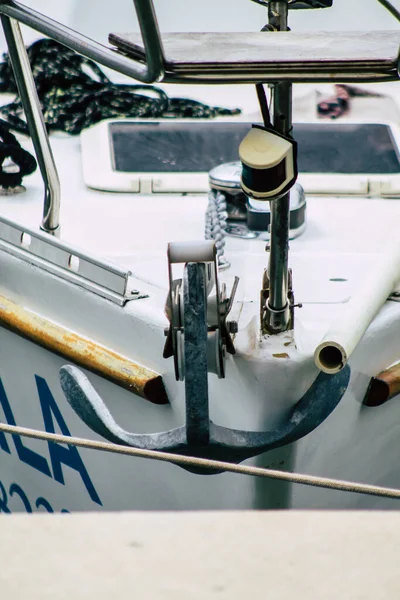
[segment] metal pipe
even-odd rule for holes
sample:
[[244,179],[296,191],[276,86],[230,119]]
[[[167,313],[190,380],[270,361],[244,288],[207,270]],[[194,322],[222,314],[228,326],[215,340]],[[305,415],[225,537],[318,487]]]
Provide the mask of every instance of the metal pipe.
[[272,26],[274,30],[281,31],[287,31],[288,23],[288,4],[289,0],[278,0],[269,2],[268,7],[268,23]]
[[379,3],[385,8],[399,21],[400,21],[400,11],[395,8],[392,3],[388,0],[378,0]]
[[13,70],[35,150],[45,187],[43,219],[41,229],[53,235],[59,235],[60,231],[59,215],[60,209],[60,183],[32,73],[18,21],[23,23],[82,54],[120,72],[145,82],[150,82],[161,79],[164,74],[164,57],[157,23],[152,0],[133,0],[136,10],[145,46],[147,65],[132,67],[133,61],[119,55],[107,48],[39,13],[11,0],[5,4],[0,4],[0,14]]
[[147,67],[146,77],[151,81],[159,81],[164,77],[165,60],[160,33],[154,7],[152,0],[133,0],[138,19],[145,50]]
[[124,56],[56,21],[13,0],[9,0],[6,4],[0,3],[0,13],[12,18],[24,24],[75,51],[95,61],[120,73],[146,83],[163,80],[164,72],[164,55],[160,36],[153,5],[152,0],[133,0],[135,5],[145,49],[147,64],[142,65]]
[[[266,327],[269,332],[276,333],[287,330],[290,322],[290,313],[288,299],[288,257],[290,198],[289,193],[270,202],[271,208],[270,251],[268,273],[270,286],[266,309]],[[285,135],[290,135],[292,128],[292,85],[287,82],[274,83],[273,92],[273,122],[275,130]],[[287,31],[288,12],[288,0],[284,1],[270,2],[268,9],[269,23],[276,29],[280,31]]]
[[31,68],[18,21],[1,14],[1,21],[7,44],[11,63],[24,110],[28,126],[45,187],[43,217],[41,229],[50,234],[59,236],[60,225],[59,221],[60,203],[60,183],[45,124]]
[[388,238],[391,240],[375,261],[369,264],[368,272],[364,280],[360,282],[356,290],[350,299],[344,306],[340,316],[334,321],[326,334],[315,350],[314,359],[316,366],[322,371],[328,374],[335,374],[345,367],[351,355],[358,345],[370,324],[391,293],[400,284],[400,241],[395,230],[388,232]]

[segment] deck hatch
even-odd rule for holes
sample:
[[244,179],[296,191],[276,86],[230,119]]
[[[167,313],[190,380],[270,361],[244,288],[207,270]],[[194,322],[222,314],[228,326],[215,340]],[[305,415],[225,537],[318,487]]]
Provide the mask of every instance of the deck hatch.
[[[208,172],[218,165],[239,161],[238,146],[251,127],[251,123],[240,121],[168,121],[120,119],[105,121],[85,131],[82,137],[82,150],[84,179],[87,186],[105,190],[145,194],[158,193],[207,193],[209,189]],[[398,146],[400,137],[398,128],[391,123],[379,122],[331,121],[320,120],[293,124],[294,136],[298,143],[299,179],[307,194],[327,195],[344,194],[395,196],[400,195],[400,157]],[[102,168],[98,167],[99,160]]]

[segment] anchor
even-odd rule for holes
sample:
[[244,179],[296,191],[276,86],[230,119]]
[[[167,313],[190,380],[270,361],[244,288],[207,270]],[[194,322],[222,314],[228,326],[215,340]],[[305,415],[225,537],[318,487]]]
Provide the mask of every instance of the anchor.
[[[233,302],[233,297],[238,282],[236,278],[230,299],[219,292],[215,246],[213,242],[198,242],[193,252],[193,246],[179,244],[169,245],[170,293],[166,308],[171,322],[164,355],[174,355],[176,378],[185,381],[186,422],[183,426],[161,433],[139,434],[127,431],[117,424],[103,400],[93,387],[84,373],[72,365],[62,367],[60,371],[61,386],[69,403],[81,420],[96,433],[112,442],[141,449],[154,450],[237,463],[265,452],[296,441],[310,433],[326,419],[341,400],[348,386],[350,371],[348,366],[334,376],[320,372],[311,387],[295,405],[284,423],[275,430],[260,432],[231,429],[213,423],[209,417],[208,375],[210,371],[224,378],[226,349],[231,352],[234,348],[226,319]],[[171,263],[186,262],[182,280],[172,280]],[[217,473],[222,471],[216,470],[212,471],[184,466],[187,470],[197,473]]]
[[[76,367],[69,365],[61,368],[60,373],[61,386],[70,405],[81,419],[97,434],[114,443],[141,449],[154,450],[237,463],[265,452],[294,442],[309,434],[327,418],[339,403],[347,388],[351,369],[347,366],[336,375],[330,376],[321,371],[309,389],[293,408],[286,421],[276,430],[261,432],[246,431],[227,428],[213,423],[208,416],[208,397],[203,392],[186,398],[186,425],[165,432],[145,434],[138,434],[127,431],[117,424],[100,396],[95,390],[84,373]],[[222,472],[183,467],[192,472],[206,474]]]

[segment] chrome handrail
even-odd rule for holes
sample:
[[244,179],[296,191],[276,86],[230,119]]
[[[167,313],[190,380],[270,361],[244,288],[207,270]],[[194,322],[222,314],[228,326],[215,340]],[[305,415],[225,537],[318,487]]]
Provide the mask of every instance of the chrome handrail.
[[161,38],[152,0],[133,0],[145,49],[146,63],[142,64],[117,53],[113,50],[48,17],[13,0],[9,0],[5,2],[0,0],[0,13],[18,21],[45,35],[71,49],[99,63],[116,71],[145,83],[152,83],[163,79],[165,70],[164,65],[165,61]]
[[3,15],[0,15],[2,25],[6,40],[18,90],[21,98],[28,126],[32,139],[44,184],[44,205],[41,229],[49,234],[59,236],[60,232],[60,225],[59,220],[61,192],[59,178],[48,136],[28,56],[24,44],[20,27],[18,22]]
[[60,232],[60,202],[61,194],[59,178],[43,116],[31,68],[19,24],[20,22],[49,37],[71,49],[107,67],[145,83],[150,83],[161,80],[164,75],[164,56],[160,34],[152,0],[133,0],[144,44],[147,62],[143,65],[116,53],[116,52],[46,16],[13,0],[0,1],[0,16],[17,85],[22,102],[28,126],[31,135],[45,188],[43,216],[41,229],[49,234],[59,236]]

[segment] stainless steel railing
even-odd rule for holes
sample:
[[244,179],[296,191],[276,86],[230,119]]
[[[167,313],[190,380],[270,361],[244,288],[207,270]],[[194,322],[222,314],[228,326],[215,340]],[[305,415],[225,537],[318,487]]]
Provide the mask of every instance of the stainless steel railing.
[[11,61],[28,126],[32,139],[44,184],[44,205],[41,229],[52,235],[60,235],[60,202],[61,196],[60,183],[30,65],[19,24],[20,22],[101,64],[140,81],[147,83],[161,80],[164,75],[164,56],[160,34],[152,0],[133,0],[136,10],[146,53],[146,64],[137,63],[42,14],[12,0],[0,3],[0,15]]

